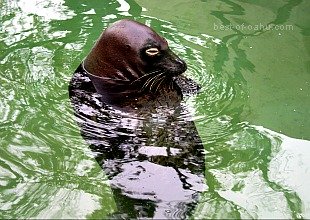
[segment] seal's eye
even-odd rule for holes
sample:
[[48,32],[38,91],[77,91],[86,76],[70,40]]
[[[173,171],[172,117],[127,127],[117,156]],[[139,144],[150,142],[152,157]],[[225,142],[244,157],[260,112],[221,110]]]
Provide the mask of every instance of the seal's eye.
[[154,47],[155,48],[150,48],[145,51],[148,56],[154,56],[158,54],[159,52],[159,50],[158,49]]

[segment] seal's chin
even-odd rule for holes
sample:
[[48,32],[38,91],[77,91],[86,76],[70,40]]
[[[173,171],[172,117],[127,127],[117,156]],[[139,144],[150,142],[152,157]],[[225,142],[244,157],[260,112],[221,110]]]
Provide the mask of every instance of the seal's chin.
[[179,79],[185,76],[182,74],[185,72],[180,72],[178,73],[171,74],[172,76],[171,75],[171,80],[176,83],[176,81],[177,83]]

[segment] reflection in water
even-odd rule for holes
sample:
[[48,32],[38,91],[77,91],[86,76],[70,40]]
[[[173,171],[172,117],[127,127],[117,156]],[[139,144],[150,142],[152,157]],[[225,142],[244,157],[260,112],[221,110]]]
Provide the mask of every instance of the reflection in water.
[[[110,1],[92,0],[79,4],[74,0],[57,1],[2,1],[0,9],[0,98],[0,218],[102,218],[115,210],[113,196],[106,184],[106,179],[80,135],[68,98],[67,87],[73,71],[83,58],[104,27],[118,19],[128,17],[149,24],[166,37],[174,50],[185,58],[189,66],[187,73],[202,86],[200,94],[186,101],[186,108],[190,106],[195,114],[195,124],[206,150],[205,175],[207,187],[195,208],[194,218],[310,218],[309,177],[310,158],[309,143],[309,75],[308,54],[309,18],[309,1],[294,0],[286,1],[196,1],[181,0],[173,1],[150,1],[142,0]],[[213,31],[213,24],[227,24],[258,23],[258,19],[265,24],[294,24],[294,30],[289,32],[263,31],[242,32],[235,30],[228,32]],[[167,148],[151,148],[141,147],[136,154],[149,158],[167,158]],[[120,2],[127,2],[130,6],[129,11],[125,13],[115,10],[121,6]],[[122,209],[129,214],[138,199],[134,200]],[[115,190],[113,193],[120,202],[125,196]],[[24,8],[25,4],[36,6],[31,12]],[[261,127],[252,126],[251,124],[262,125],[278,132],[277,133]],[[178,149],[170,149],[171,154],[177,157]],[[164,167],[155,161],[152,169]],[[150,209],[156,204],[155,199],[148,202]],[[180,172],[185,175],[192,176],[181,168]],[[127,189],[136,190],[130,185],[126,185]],[[129,162],[125,169],[132,170]],[[171,169],[169,173],[176,174],[176,170]],[[136,173],[145,174],[137,168]],[[91,132],[98,123],[90,127]],[[163,198],[161,191],[155,191]],[[288,136],[279,134],[280,130]],[[125,200],[130,200],[126,193]],[[142,165],[148,166],[148,161]]]
[[[14,2],[10,1],[0,2],[0,17],[1,21],[0,34],[0,83],[1,87],[0,120],[0,219],[19,218],[84,218],[91,214],[103,216],[115,208],[104,176],[93,160],[91,154],[84,145],[74,119],[67,94],[66,68],[70,68],[73,59],[81,54],[78,49],[83,46],[83,41],[72,40],[70,31],[77,36],[76,32],[69,28],[59,27],[59,22],[70,22],[76,14],[62,3],[46,1],[27,2],[23,1]],[[104,211],[98,210],[102,205],[103,196],[108,203]]]
[[183,218],[189,214],[198,200],[199,193],[204,189],[204,160],[203,147],[194,124],[190,119],[189,114],[182,103],[174,103],[173,98],[168,100],[158,95],[154,106],[148,102],[148,106],[137,109],[121,109],[107,106],[100,101],[100,96],[95,91],[91,81],[80,66],[75,73],[70,84],[69,93],[84,138],[95,153],[97,161],[105,171],[110,181],[118,208],[120,216],[134,218],[140,217],[165,218]]

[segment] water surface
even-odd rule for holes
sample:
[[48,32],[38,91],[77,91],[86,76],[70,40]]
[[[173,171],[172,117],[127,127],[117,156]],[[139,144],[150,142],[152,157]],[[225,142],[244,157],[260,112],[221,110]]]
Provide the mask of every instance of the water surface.
[[[310,114],[309,37],[310,29],[309,2],[304,0],[276,1],[191,1],[187,0],[167,1],[122,0],[105,2],[99,1],[84,2],[68,1],[33,1],[17,0],[0,2],[0,86],[0,138],[1,147],[0,162],[0,218],[101,218],[117,211],[114,198],[105,176],[82,137],[68,97],[68,84],[74,71],[89,51],[102,30],[114,21],[123,18],[130,18],[149,25],[168,40],[174,51],[187,62],[189,68],[186,74],[202,86],[200,94],[186,99],[185,103],[190,110],[206,152],[205,165],[205,179],[207,188],[202,194],[193,214],[194,218],[310,218],[310,161]],[[271,30],[261,29],[255,30],[254,25],[272,25]],[[275,26],[282,27],[290,24],[294,29],[275,30]],[[231,27],[224,30],[219,29],[220,24]],[[241,30],[241,24],[254,27]]]

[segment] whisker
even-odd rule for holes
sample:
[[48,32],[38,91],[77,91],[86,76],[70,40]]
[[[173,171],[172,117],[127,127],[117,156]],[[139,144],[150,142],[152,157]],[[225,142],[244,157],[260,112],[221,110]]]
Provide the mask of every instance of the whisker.
[[141,89],[142,90],[146,89],[151,83],[152,86],[153,82],[154,81],[163,74],[161,73],[157,75],[153,77],[152,77],[146,81],[143,85]]
[[155,80],[153,79],[157,77],[157,75],[154,77],[152,77],[146,80],[141,89],[142,90],[144,90],[149,84],[152,80]]
[[150,86],[150,92],[152,89],[153,85],[154,85],[161,80],[162,76],[164,77],[163,74],[165,73],[161,73],[159,74],[155,77],[154,78],[154,79],[151,85]]
[[140,80],[150,76],[156,73],[160,72],[160,70],[156,70],[151,72],[150,72],[138,78],[132,82],[130,83],[132,84]]
[[155,70],[150,72],[149,72],[145,75],[147,75],[160,72],[163,70]]
[[156,94],[160,86],[166,79],[166,78],[164,75],[161,79],[161,80],[158,84],[155,90],[155,92]]
[[147,89],[146,88],[150,82],[154,79],[154,77],[149,79],[145,82],[144,83],[140,91],[145,90],[143,89]]
[[162,74],[164,73],[159,74],[156,78],[155,76],[152,84],[151,83],[150,89],[151,89],[153,85],[157,83],[162,77]]
[[172,79],[170,82],[169,88],[171,89],[169,90],[173,90],[174,86],[174,84],[172,83],[174,83]]

